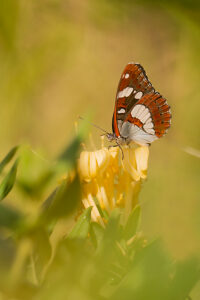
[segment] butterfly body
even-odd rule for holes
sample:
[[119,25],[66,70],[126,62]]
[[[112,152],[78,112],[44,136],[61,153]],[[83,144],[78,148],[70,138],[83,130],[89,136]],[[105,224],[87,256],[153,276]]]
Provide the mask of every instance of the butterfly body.
[[141,65],[137,63],[129,63],[125,68],[120,79],[117,91],[112,123],[113,133],[108,135],[107,136],[109,140],[115,140],[119,144],[128,144],[133,141],[134,142],[141,145],[148,145],[165,134],[170,126],[171,122],[171,115],[170,108],[165,99],[154,89],[147,76],[145,71]]

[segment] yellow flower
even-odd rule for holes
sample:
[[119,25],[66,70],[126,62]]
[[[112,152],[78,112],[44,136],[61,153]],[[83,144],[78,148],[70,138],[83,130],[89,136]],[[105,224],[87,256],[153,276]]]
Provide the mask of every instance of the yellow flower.
[[137,181],[141,179],[141,178],[145,179],[147,175],[148,160],[149,154],[149,147],[147,146],[139,146],[136,148],[131,148],[126,146],[126,147],[123,148],[124,155],[124,159],[122,162],[125,170],[129,173],[133,180]]
[[92,151],[85,151],[81,152],[78,164],[79,174],[82,186],[82,202],[85,208],[92,206],[91,216],[93,221],[97,222],[104,226],[105,220],[102,215],[101,211],[105,211],[109,215],[114,208],[119,207],[124,208],[125,213],[124,215],[125,221],[134,207],[138,202],[138,196],[141,186],[141,181],[147,177],[147,171],[149,152],[149,146],[137,146],[133,144],[123,146],[122,149],[124,155],[124,159],[122,159],[122,154],[119,147],[112,147],[108,149],[103,146],[100,150]]

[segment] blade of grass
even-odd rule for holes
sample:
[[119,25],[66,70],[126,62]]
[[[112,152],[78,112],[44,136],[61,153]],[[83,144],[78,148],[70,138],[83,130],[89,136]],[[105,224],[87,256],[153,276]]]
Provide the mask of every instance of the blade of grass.
[[77,238],[82,239],[86,238],[89,232],[91,216],[91,211],[92,207],[88,207],[83,213],[80,217],[78,221],[75,225],[71,232],[68,236],[68,238],[72,239]]
[[9,172],[5,177],[0,185],[0,201],[4,199],[12,189],[15,182],[17,172],[18,162],[18,158],[13,165]]
[[0,163],[0,173],[2,173],[2,172],[5,167],[11,160],[13,158],[19,147],[20,146],[16,146],[12,148]]

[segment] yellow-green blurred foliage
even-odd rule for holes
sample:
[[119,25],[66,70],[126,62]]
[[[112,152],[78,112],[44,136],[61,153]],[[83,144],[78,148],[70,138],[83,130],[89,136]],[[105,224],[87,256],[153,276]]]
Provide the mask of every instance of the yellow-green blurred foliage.
[[[200,6],[198,0],[155,1],[151,0],[136,1],[126,0],[45,0],[41,1],[29,0],[0,0],[0,123],[1,159],[13,145],[27,143],[37,151],[42,149],[48,159],[55,158],[74,135],[74,124],[79,115],[84,115],[90,110],[93,114],[93,122],[110,132],[116,90],[120,75],[127,62],[132,61],[141,63],[155,88],[167,99],[172,109],[172,127],[166,137],[154,143],[150,148],[150,161],[147,181],[143,186],[140,201],[142,209],[142,229],[149,238],[161,235],[170,251],[175,257],[183,258],[189,254],[196,253],[200,250],[200,198],[199,194],[200,172],[200,159],[185,152],[185,147],[191,147],[200,151],[200,91],[199,87],[200,69]],[[200,288],[196,287],[193,299],[199,299]],[[100,132],[93,128],[94,139],[99,140]]]

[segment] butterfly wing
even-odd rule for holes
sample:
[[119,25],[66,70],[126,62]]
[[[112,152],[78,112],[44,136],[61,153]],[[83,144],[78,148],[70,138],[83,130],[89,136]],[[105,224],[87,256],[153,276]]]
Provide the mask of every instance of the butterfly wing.
[[133,141],[139,144],[145,145],[150,143],[164,135],[170,126],[171,118],[170,108],[168,105],[166,100],[157,92],[156,92],[149,80],[141,64],[129,63],[125,68],[122,74],[117,91],[115,106],[113,117],[113,132],[118,137],[126,138],[129,141]]
[[149,81],[147,76],[143,68],[140,64],[134,63],[129,63],[125,68],[121,76],[118,87],[116,97],[115,107],[113,117],[112,128],[113,126],[113,131],[118,138],[120,136],[120,132],[119,127],[120,129],[122,122],[126,119],[127,114],[130,110],[137,102],[142,96],[150,92],[154,92],[154,89]]

